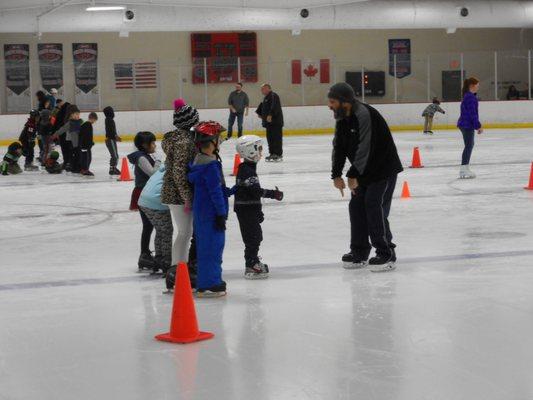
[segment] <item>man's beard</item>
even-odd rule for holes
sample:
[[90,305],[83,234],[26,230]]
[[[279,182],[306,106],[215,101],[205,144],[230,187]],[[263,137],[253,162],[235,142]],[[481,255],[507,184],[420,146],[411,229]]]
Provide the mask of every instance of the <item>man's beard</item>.
[[332,112],[333,110],[335,120],[338,121],[345,119],[347,117],[347,113],[345,108],[341,106],[337,109],[332,109]]

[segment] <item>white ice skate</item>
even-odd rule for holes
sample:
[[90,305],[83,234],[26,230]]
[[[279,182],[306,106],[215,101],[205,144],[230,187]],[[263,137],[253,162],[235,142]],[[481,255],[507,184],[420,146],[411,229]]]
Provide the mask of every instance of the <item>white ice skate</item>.
[[476,177],[475,173],[474,173],[470,170],[469,165],[461,165],[459,177],[459,179],[473,179]]

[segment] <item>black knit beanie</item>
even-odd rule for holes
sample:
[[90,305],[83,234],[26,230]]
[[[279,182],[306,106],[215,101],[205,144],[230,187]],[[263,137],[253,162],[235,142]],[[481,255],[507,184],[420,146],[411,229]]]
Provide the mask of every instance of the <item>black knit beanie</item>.
[[333,85],[330,89],[328,94],[328,98],[337,100],[341,102],[349,103],[353,103],[356,101],[355,94],[354,90],[353,90],[352,86],[344,82],[340,82]]
[[189,130],[196,125],[199,121],[199,115],[197,110],[189,105],[185,105],[179,109],[174,112],[173,119],[173,124],[176,128],[184,130]]

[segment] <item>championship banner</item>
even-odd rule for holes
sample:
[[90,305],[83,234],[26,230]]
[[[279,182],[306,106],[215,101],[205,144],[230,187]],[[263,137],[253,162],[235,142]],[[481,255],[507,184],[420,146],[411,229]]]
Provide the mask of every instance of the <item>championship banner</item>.
[[62,44],[46,44],[38,43],[38,53],[39,65],[42,87],[49,92],[53,88],[57,89],[62,96],[63,90],[62,91],[63,84],[63,49]]
[[31,105],[30,80],[29,57],[29,44],[4,44],[4,50],[6,89],[6,98],[7,112],[29,112]]
[[96,110],[100,108],[99,103],[98,79],[97,74],[98,70],[97,63],[97,58],[98,48],[96,43],[72,43],[75,74],[75,100],[76,104],[80,109],[87,110]]
[[389,39],[389,73],[391,76],[395,76],[394,65],[394,55],[396,55],[396,77],[400,79],[405,77],[411,74],[411,44],[410,39]]

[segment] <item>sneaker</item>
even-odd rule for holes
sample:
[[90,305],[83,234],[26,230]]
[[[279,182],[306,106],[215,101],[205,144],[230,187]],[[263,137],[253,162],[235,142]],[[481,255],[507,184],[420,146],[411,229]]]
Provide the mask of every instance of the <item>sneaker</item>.
[[370,270],[372,272],[385,272],[394,270],[396,268],[394,259],[395,255],[393,251],[390,256],[385,256],[377,255],[369,260]]
[[85,177],[92,178],[94,177],[94,173],[90,172],[92,171],[86,170],[88,171],[81,171],[81,175],[83,175]]
[[24,166],[24,171],[35,171],[39,170],[39,167],[35,165],[31,164],[29,164]]
[[145,270],[152,270],[155,266],[155,261],[153,257],[150,253],[141,253],[141,254],[138,261],[138,266],[139,272]]
[[121,172],[118,168],[114,167],[110,167],[109,171],[109,175],[120,175],[121,173]]
[[350,252],[342,256],[343,268],[346,269],[360,269],[366,267],[367,263],[368,263],[367,259],[363,259],[362,257],[357,256]]
[[250,267],[246,267],[245,272],[245,276],[244,274],[245,279],[253,280],[264,279],[268,278],[269,269],[268,266],[260,261],[259,260],[256,264]]
[[213,287],[205,289],[197,289],[196,294],[195,292],[196,297],[201,298],[209,298],[222,297],[226,295],[226,282],[222,281],[222,283]]

